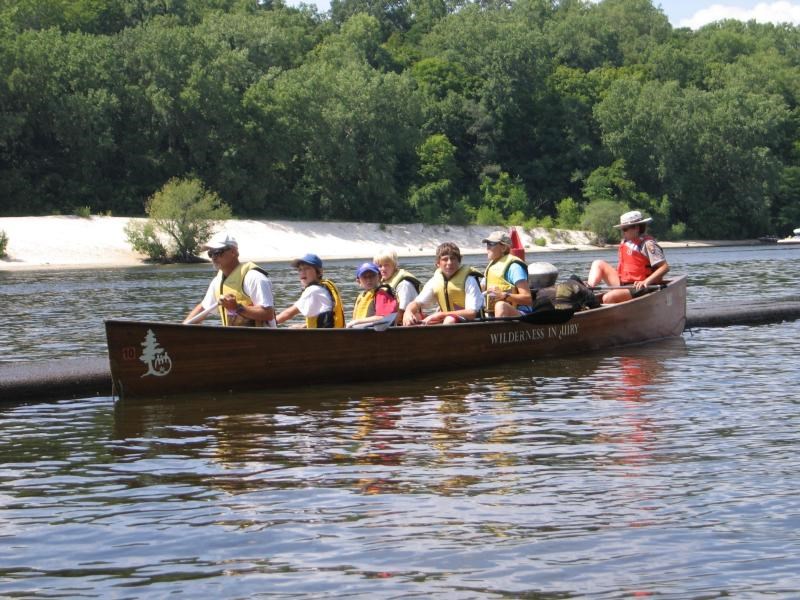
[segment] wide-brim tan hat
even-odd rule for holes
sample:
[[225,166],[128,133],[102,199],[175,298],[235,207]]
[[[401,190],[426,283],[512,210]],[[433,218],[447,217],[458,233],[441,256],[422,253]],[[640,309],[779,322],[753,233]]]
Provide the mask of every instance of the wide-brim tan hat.
[[630,211],[621,215],[619,224],[613,227],[618,228],[648,223],[653,221],[651,217],[644,218],[640,211]]

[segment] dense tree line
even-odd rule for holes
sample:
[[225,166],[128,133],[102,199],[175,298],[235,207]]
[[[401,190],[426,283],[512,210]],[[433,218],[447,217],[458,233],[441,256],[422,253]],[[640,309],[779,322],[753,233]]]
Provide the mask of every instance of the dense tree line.
[[329,14],[308,7],[290,8],[278,0],[0,0],[0,213],[10,215],[83,211],[142,216],[146,200],[172,178],[197,178],[230,206],[237,217],[338,219],[389,222],[532,222],[575,225],[618,218],[620,207],[640,208],[655,216],[661,236],[748,237],[800,227],[800,29],[793,27],[726,21],[694,31],[674,28],[650,0],[479,0],[333,0]]

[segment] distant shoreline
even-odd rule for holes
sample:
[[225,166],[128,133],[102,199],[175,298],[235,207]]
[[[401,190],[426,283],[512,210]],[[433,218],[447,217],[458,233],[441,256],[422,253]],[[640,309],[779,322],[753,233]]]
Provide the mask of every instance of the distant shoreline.
[[[324,259],[350,259],[369,258],[379,249],[389,247],[394,249],[400,257],[433,256],[439,243],[449,241],[456,243],[464,254],[477,254],[485,252],[481,240],[497,229],[506,229],[498,226],[455,226],[411,224],[384,225],[376,223],[307,222],[250,220],[230,220],[222,227],[238,240],[243,259],[261,262],[283,262],[309,252],[317,253]],[[0,217],[0,230],[8,235],[7,257],[0,260],[0,271],[119,267],[124,268],[150,265],[145,256],[133,251],[126,240],[124,226],[133,219],[121,217],[44,216],[40,217]],[[574,250],[601,250],[614,246],[600,246],[592,243],[592,234],[581,231],[535,229],[523,232],[519,229],[529,259],[555,251]],[[735,242],[713,242],[697,241],[663,242],[662,247],[696,247],[749,244],[750,240]],[[544,246],[536,245],[537,238],[547,240]]]

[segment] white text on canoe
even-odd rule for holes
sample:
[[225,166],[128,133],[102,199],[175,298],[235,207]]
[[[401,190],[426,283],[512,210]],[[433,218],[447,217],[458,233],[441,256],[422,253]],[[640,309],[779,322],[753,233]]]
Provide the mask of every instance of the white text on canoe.
[[501,344],[513,344],[550,339],[561,339],[565,337],[578,335],[579,327],[578,323],[566,323],[566,324],[541,328],[525,329],[499,333],[490,334],[490,342],[492,345]]

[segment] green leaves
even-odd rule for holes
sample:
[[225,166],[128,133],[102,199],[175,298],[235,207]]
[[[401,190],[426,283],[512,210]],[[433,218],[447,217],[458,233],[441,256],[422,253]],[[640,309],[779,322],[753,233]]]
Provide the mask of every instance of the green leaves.
[[[198,178],[172,179],[160,190],[149,199],[146,208],[149,220],[143,223],[130,222],[126,228],[126,235],[133,248],[138,251],[146,254],[153,260],[163,261],[170,259],[180,262],[193,262],[200,243],[212,236],[220,222],[231,218],[232,214],[230,209],[216,193],[206,190]],[[163,235],[168,240],[163,241]]]
[[668,196],[671,204],[670,221],[686,223],[690,235],[717,237],[755,237],[767,227],[767,210],[770,188],[777,180],[778,163],[772,149],[781,144],[783,130],[789,123],[789,114],[778,97],[730,88],[706,92],[692,88],[682,90],[674,83],[660,84],[656,82],[641,84],[628,80],[621,80],[614,84],[595,111],[604,133],[603,138],[611,152],[624,158],[630,176],[651,196]]
[[729,21],[694,30],[672,30],[661,10],[648,0],[469,2],[445,0],[342,0],[333,2],[331,15],[254,0],[16,0],[0,4],[0,210],[7,214],[43,213],[83,206],[96,213],[139,214],[144,200],[171,179],[192,175],[217,192],[242,216],[398,221],[540,220],[554,217],[575,224],[587,203],[631,206],[656,216],[656,232],[709,237],[756,236],[796,221],[800,88],[800,31],[795,27]]

